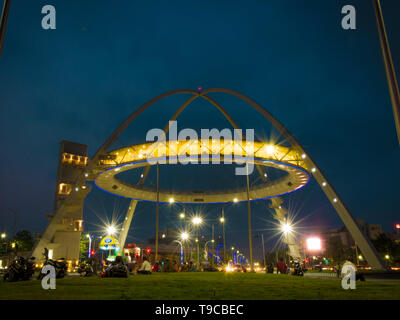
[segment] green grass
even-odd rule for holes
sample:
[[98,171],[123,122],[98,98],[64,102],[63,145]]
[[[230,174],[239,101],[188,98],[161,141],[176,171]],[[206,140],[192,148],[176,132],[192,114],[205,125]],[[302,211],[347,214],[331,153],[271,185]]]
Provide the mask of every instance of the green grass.
[[219,273],[160,273],[149,275],[131,275],[128,279],[91,277],[87,278],[74,277],[57,280],[56,290],[42,290],[40,281],[34,280],[25,282],[5,283],[0,283],[0,299],[170,299],[174,300],[193,299],[241,299],[245,300],[264,299],[400,299],[400,284],[381,284],[373,282],[357,282],[357,290],[342,290],[340,280],[332,279],[313,279],[288,275],[237,273],[229,274],[217,272]]

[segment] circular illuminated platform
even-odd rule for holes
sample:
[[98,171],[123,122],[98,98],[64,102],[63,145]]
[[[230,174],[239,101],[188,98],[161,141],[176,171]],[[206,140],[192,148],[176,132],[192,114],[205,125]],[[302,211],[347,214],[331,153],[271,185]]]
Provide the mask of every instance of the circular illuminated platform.
[[[264,182],[250,188],[250,200],[256,200],[274,197],[290,193],[304,187],[310,179],[307,168],[301,156],[292,149],[284,146],[274,146],[260,142],[249,143],[235,140],[198,140],[194,141],[170,141],[163,144],[151,143],[121,148],[108,153],[101,162],[102,169],[95,178],[95,185],[103,191],[119,196],[132,199],[146,201],[157,201],[157,193],[155,188],[147,187],[140,183],[132,184],[117,177],[120,173],[158,163],[165,165],[172,163],[203,163],[207,162],[211,164],[231,162],[243,167],[245,163],[274,168],[284,172],[283,176],[274,180],[264,179]],[[159,190],[159,202],[170,203],[218,203],[247,201],[247,189],[234,189],[202,191],[185,191]]]

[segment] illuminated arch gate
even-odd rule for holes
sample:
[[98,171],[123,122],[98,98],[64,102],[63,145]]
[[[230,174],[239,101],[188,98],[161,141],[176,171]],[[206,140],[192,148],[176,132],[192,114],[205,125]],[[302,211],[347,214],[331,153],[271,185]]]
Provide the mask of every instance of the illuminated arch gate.
[[[230,115],[213,99],[206,94],[218,92],[232,95],[244,101],[256,110],[268,120],[290,144],[292,149],[298,154],[302,155],[302,160],[307,168],[309,168],[317,181],[362,252],[370,266],[374,269],[384,269],[384,265],[382,261],[367,236],[362,232],[354,218],[321,171],[304,149],[283,125],[265,109],[253,100],[246,96],[233,90],[222,88],[213,88],[199,92],[188,89],[182,89],[170,91],[160,95],[152,99],[144,104],[130,115],[109,137],[90,160],[85,168],[81,170],[81,174],[76,179],[73,190],[69,196],[63,201],[50,222],[33,252],[33,256],[40,257],[44,248],[51,242],[58,225],[64,216],[72,207],[77,205],[82,198],[87,192],[86,187],[82,188],[85,184],[87,180],[95,180],[95,175],[99,170],[101,160],[106,158],[108,149],[114,144],[122,133],[138,116],[152,105],[158,101],[169,96],[177,94],[189,94],[191,95],[177,110],[171,120],[176,120],[182,111],[192,102],[196,99],[202,98],[208,101],[212,104],[221,112],[234,128],[239,128]],[[120,237],[121,246],[123,246],[126,238],[137,203],[137,200],[131,200],[122,229]],[[148,174],[150,166],[145,166],[142,177],[137,185],[142,186]],[[262,168],[257,165],[257,169],[262,173]],[[168,125],[163,131],[168,132]]]

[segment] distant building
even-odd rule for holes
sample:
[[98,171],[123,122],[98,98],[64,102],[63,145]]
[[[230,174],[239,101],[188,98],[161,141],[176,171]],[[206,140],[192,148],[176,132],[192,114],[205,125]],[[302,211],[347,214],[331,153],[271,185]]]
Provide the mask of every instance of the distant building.
[[365,234],[372,240],[373,240],[377,239],[379,235],[384,233],[384,231],[382,229],[382,225],[380,224],[368,224],[362,219],[357,219],[357,221],[359,225]]
[[[83,230],[83,205],[84,199],[90,189],[85,185],[73,188],[77,178],[85,168],[88,162],[88,146],[81,144],[64,140],[60,142],[58,166],[56,184],[54,196],[54,202],[53,213],[59,212],[59,216],[48,214],[49,223],[39,240],[34,249],[33,254],[38,260],[43,259],[44,248],[48,249],[48,257],[55,259],[64,258],[71,263],[79,261],[80,243],[81,233]],[[76,195],[73,201],[71,200],[65,201],[71,192],[75,192]]]
[[400,233],[395,231],[396,232],[388,232],[387,235],[391,240],[399,244],[400,244]]
[[[339,240],[341,244],[345,247],[355,247],[355,242],[352,237],[350,233],[345,226],[344,226],[339,229],[331,229],[319,232],[318,236],[320,237],[324,247],[327,247],[324,245],[328,240],[333,238]],[[357,223],[358,223],[361,229],[369,238],[369,239],[373,240],[377,239],[379,235],[385,233],[382,229],[382,225],[378,224],[368,224],[362,219],[357,219]],[[307,235],[303,241],[305,244],[305,240],[308,236]]]

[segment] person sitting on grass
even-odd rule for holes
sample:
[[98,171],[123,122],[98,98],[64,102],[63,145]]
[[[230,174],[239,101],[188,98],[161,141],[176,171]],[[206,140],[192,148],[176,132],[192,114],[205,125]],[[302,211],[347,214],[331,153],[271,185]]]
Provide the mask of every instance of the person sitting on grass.
[[283,260],[281,257],[277,263],[277,269],[279,272],[279,273],[283,274],[287,274],[287,269],[288,269],[286,264]]
[[143,257],[143,262],[141,268],[136,272],[139,274],[151,274],[151,265],[148,260],[147,257]]
[[197,272],[197,265],[191,261],[189,263],[189,272]]
[[160,270],[159,263],[157,262],[153,265],[152,270],[154,272],[159,272]]

